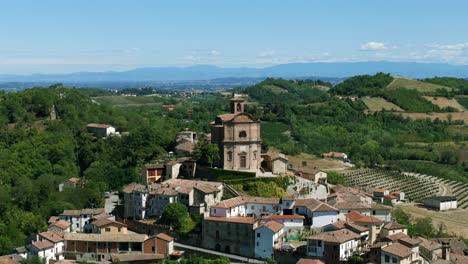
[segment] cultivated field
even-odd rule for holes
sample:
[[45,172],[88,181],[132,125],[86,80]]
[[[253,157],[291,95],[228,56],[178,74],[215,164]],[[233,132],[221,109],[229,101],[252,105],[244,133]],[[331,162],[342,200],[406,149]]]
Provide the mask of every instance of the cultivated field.
[[361,99],[363,100],[363,101],[371,112],[375,112],[380,111],[383,109],[390,111],[404,111],[400,107],[382,98],[378,97],[366,97]]
[[450,115],[451,116],[451,120],[455,121],[456,120],[462,120],[466,123],[468,123],[468,112],[455,112],[453,113],[401,113],[404,117],[408,117],[412,119],[423,119],[429,118],[434,121],[437,117],[439,120],[448,120]]
[[347,169],[349,168],[349,164],[347,164],[341,161],[337,160],[329,159],[325,159],[317,157],[315,155],[303,153],[295,156],[288,156],[289,162],[291,164],[295,167],[302,167],[304,161],[307,165],[307,167],[318,168],[322,170],[327,170],[338,171],[342,170]]
[[417,218],[430,217],[433,221],[434,227],[437,228],[441,223],[446,226],[448,234],[454,234],[458,236],[468,237],[468,221],[465,219],[468,219],[468,209],[462,209],[452,210],[444,212],[435,211],[426,209],[415,205],[416,204],[403,204],[395,206],[401,208],[405,211],[411,214],[413,218]]
[[395,76],[393,81],[386,87],[389,89],[393,89],[402,88],[415,89],[421,92],[432,92],[438,89],[444,88],[450,91],[453,89],[451,88],[426,82],[417,81],[417,80],[408,79],[396,76]]
[[465,111],[465,109],[458,101],[454,99],[450,99],[445,97],[438,97],[426,96],[422,96],[427,100],[431,102],[431,103],[440,107],[440,108],[451,107],[455,108],[456,109],[461,112]]

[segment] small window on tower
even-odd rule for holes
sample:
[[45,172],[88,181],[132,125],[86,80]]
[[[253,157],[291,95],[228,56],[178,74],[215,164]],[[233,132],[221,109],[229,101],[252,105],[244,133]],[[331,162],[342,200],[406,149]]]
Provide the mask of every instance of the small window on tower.
[[247,137],[247,135],[246,131],[240,131],[239,134],[239,138],[243,138]]
[[237,103],[237,107],[236,111],[238,112],[242,112],[242,107],[240,103]]

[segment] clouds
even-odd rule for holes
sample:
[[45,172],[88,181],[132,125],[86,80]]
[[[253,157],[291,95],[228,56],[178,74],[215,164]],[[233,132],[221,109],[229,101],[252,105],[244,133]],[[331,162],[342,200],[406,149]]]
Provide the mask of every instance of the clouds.
[[360,48],[360,50],[365,51],[372,51],[383,50],[387,50],[388,48],[385,43],[381,42],[376,42],[372,41],[361,45]]
[[261,51],[257,53],[257,57],[261,57],[262,58],[267,57],[271,57],[275,55],[276,55],[276,51],[272,49],[270,50]]

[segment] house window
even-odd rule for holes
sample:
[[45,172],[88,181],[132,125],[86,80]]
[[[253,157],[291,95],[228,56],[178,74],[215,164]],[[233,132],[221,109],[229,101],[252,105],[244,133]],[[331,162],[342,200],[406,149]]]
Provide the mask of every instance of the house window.
[[105,232],[110,232],[111,230],[111,228],[105,228]]
[[246,131],[240,131],[239,134],[239,138],[246,138],[247,136],[247,135]]
[[216,231],[216,239],[219,239],[220,237],[219,231],[217,229]]
[[214,214],[216,214],[216,209],[214,209]]
[[148,170],[148,176],[156,176],[156,170],[152,169],[150,170]]
[[256,245],[259,246],[259,242],[256,242]]
[[389,255],[385,255],[385,262],[389,263],[390,261],[390,256]]
[[322,241],[320,240],[317,241],[317,246],[320,247],[322,247]]
[[393,257],[392,258],[392,263],[397,263],[398,262],[397,258]]
[[257,237],[260,238],[261,236],[261,234],[259,233],[257,233]]
[[372,215],[376,215],[376,211],[374,209],[372,212]]

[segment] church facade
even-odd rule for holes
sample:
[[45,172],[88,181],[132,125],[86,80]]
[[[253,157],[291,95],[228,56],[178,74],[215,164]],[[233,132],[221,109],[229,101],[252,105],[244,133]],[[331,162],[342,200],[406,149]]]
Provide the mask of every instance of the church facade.
[[244,112],[244,106],[245,100],[240,98],[233,98],[230,100],[231,108],[231,113],[227,114],[223,114],[216,117],[215,121],[210,124],[211,132],[211,139],[212,143],[218,145],[220,152],[220,159],[216,165],[224,169],[231,170],[246,170],[255,171],[261,168],[261,148],[260,125],[260,121],[256,120],[249,114]]

